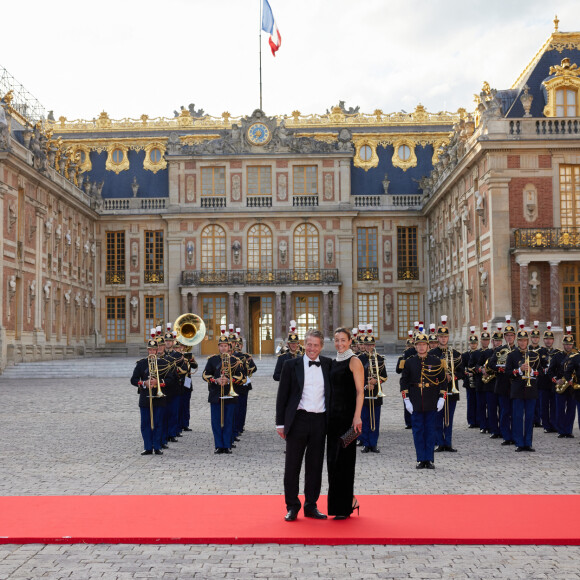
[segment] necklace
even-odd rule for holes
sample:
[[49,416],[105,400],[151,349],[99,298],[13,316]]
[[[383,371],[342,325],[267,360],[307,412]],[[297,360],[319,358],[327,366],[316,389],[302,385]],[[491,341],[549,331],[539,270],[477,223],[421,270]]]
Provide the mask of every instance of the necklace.
[[350,348],[345,351],[341,353],[337,352],[337,355],[336,360],[339,362],[346,360],[354,356],[354,352]]

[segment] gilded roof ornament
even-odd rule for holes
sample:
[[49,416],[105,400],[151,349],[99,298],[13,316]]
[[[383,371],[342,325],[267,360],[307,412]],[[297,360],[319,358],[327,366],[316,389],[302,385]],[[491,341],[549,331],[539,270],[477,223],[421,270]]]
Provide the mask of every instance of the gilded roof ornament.
[[558,32],[559,20],[556,14],[553,23],[554,21],[554,32]]
[[551,66],[549,71],[549,75],[562,76],[580,76],[580,70],[576,64],[571,64],[569,58],[563,58],[560,65]]

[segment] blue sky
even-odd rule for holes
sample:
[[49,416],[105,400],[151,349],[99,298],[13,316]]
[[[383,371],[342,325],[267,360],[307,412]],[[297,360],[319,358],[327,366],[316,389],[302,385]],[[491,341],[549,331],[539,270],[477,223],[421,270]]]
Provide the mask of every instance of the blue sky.
[[[269,0],[282,38],[282,46],[274,59],[269,50],[266,33],[262,35],[263,107],[267,114],[322,113],[341,99],[349,106],[359,105],[362,112],[412,110],[420,101],[429,111],[473,109],[473,93],[478,93],[484,80],[499,89],[510,87],[553,30],[554,13],[558,13],[561,31],[580,30],[578,4],[571,0],[552,2],[536,0],[439,1],[415,0]],[[31,0],[24,5],[13,2],[3,6],[0,63],[48,109],[69,119],[91,119],[105,109],[111,118],[172,116],[175,109],[193,102],[215,117],[228,110],[234,116],[249,114],[259,105],[258,45],[260,0],[123,0],[92,2]]]

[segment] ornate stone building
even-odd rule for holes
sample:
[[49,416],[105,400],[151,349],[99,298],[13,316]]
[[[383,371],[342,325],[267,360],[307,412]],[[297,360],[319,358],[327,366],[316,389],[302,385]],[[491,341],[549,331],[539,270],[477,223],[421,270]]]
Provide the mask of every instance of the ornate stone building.
[[413,113],[361,113],[340,103],[323,114],[270,117],[258,109],[246,117],[211,117],[189,105],[172,118],[111,120],[105,112],[92,121],[70,121],[63,117],[39,124],[10,92],[1,100],[7,123],[0,122],[0,192],[2,317],[0,331],[0,368],[19,360],[98,351],[138,353],[151,326],[187,311],[201,315],[209,330],[200,353],[213,353],[220,323],[227,321],[241,327],[250,353],[271,353],[286,334],[289,319],[297,320],[300,334],[313,325],[329,334],[339,324],[372,323],[384,351],[399,351],[414,320],[434,321],[447,313],[456,343],[463,343],[467,327],[512,316],[572,324],[578,333],[580,281],[580,237],[574,221],[580,205],[580,130],[579,93],[580,35],[555,31],[510,90],[497,91],[484,84],[475,112],[429,114],[420,104]]

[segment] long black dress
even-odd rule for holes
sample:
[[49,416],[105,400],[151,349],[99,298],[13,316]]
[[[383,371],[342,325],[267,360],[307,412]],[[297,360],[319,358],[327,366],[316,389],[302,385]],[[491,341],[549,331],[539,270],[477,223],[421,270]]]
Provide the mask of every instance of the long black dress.
[[328,514],[348,516],[352,513],[356,456],[356,446],[353,441],[346,449],[341,446],[340,437],[351,427],[356,407],[356,387],[349,359],[342,361],[333,361],[331,369],[331,390],[328,419],[327,452],[327,466],[329,482],[328,501]]

